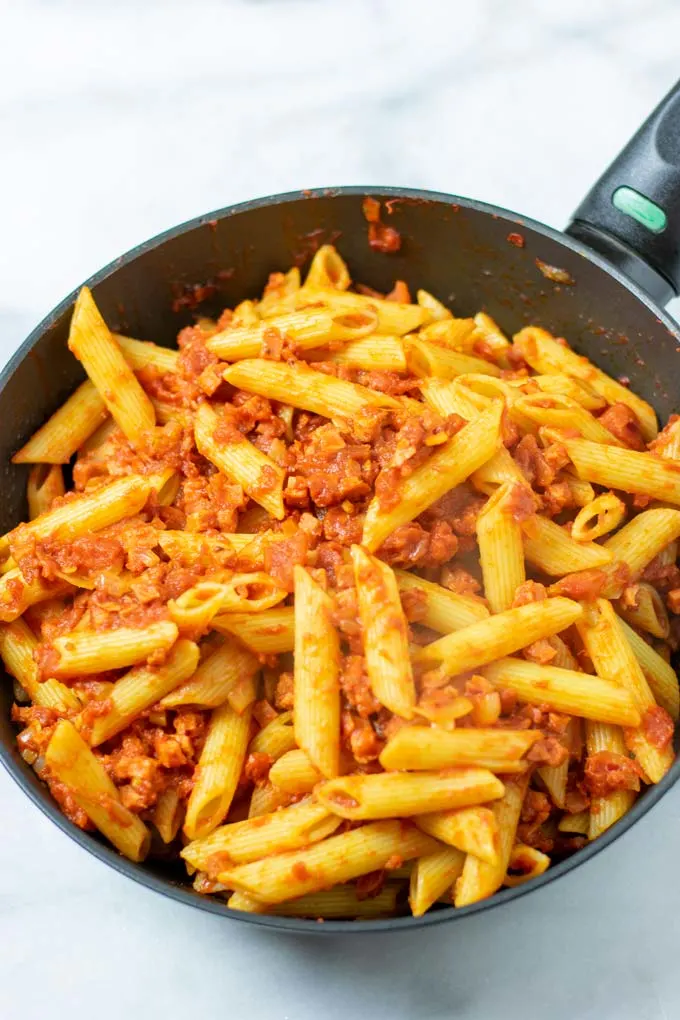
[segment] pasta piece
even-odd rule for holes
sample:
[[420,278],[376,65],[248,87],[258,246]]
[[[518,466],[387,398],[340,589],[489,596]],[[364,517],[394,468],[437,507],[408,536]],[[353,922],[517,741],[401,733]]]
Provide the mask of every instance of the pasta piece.
[[23,542],[34,537],[39,539],[50,538],[66,541],[91,532],[99,531],[123,519],[136,515],[144,506],[152,490],[160,491],[167,480],[165,476],[137,476],[133,475],[102,485],[91,493],[85,493],[50,510],[29,523],[20,525],[8,534],[7,539],[12,549],[20,550]]
[[243,680],[253,678],[259,668],[259,662],[253,654],[231,638],[226,638],[220,646],[203,660],[193,674],[159,700],[162,707],[177,707],[181,705],[195,705],[204,708],[215,708],[227,701],[232,693]]
[[445,634],[465,627],[472,623],[488,618],[489,610],[481,599],[456,593],[440,585],[403,570],[394,569],[400,593],[421,592],[424,596],[424,612],[418,622],[440,633]]
[[152,814],[153,823],[161,838],[165,844],[172,843],[177,836],[181,827],[184,815],[184,807],[176,787],[170,785],[159,795]]
[[280,714],[260,730],[252,740],[249,746],[249,754],[256,753],[265,754],[275,762],[286,753],[293,750],[297,747],[293,724],[293,714],[290,710]]
[[586,383],[573,378],[568,375],[556,374],[552,375],[536,375],[530,377],[530,386],[536,386],[543,392],[551,394],[561,394],[570,398],[578,403],[587,410],[592,412],[604,410],[608,402]]
[[[223,533],[212,535],[173,530],[159,531],[158,540],[159,545],[170,559],[184,559],[189,563],[194,563],[206,554],[217,557],[223,557],[226,561],[239,554],[252,543],[255,536],[250,534],[227,534]],[[255,565],[262,566],[261,562]]]
[[214,617],[211,624],[213,628],[221,633],[237,636],[249,649],[260,654],[275,654],[293,651],[295,638],[294,625],[294,607],[279,607],[258,614],[244,613],[230,613]]
[[402,336],[417,329],[430,318],[427,310],[417,305],[394,301],[348,292],[342,292],[334,288],[311,288],[306,285],[293,296],[292,303],[295,308],[300,309],[311,306],[322,306],[335,312],[375,312],[378,318],[376,332],[381,335],[395,335]]
[[293,795],[307,794],[312,792],[322,778],[321,774],[313,765],[304,751],[297,749],[291,749],[280,757],[272,766],[269,773],[270,782],[281,791]]
[[379,336],[370,336],[356,340],[350,340],[337,350],[316,350],[311,352],[318,360],[329,361],[338,364],[351,366],[369,371],[388,371],[405,372],[407,368],[406,358],[402,342],[399,337]]
[[69,348],[83,366],[109,411],[134,448],[139,446],[144,436],[155,424],[155,413],[152,403],[140,385],[122,352],[106,325],[94,301],[89,288],[82,287],[75,304],[68,340]]
[[504,882],[516,836],[522,805],[527,787],[527,779],[523,777],[517,779],[510,779],[506,782],[504,796],[492,806],[499,833],[499,851],[496,863],[491,864],[471,854],[467,855],[462,873],[456,883],[454,893],[454,902],[456,907],[462,907],[486,898],[498,890]]
[[486,759],[509,762],[522,758],[541,734],[535,730],[519,730],[465,727],[443,732],[438,727],[409,726],[399,728],[390,739],[380,755],[380,762],[384,769],[407,770],[411,769],[424,770],[446,769],[461,766],[475,766]]
[[528,562],[546,574],[553,576],[558,576],[589,569],[600,568],[612,562],[613,554],[610,550],[593,542],[575,541],[566,530],[547,518],[537,515],[522,523],[524,554]]
[[663,659],[642,637],[622,620],[619,620],[620,626],[628,641],[646,677],[655,699],[658,704],[668,711],[672,718],[677,721],[680,716],[680,694],[677,674],[670,664]]
[[395,913],[399,886],[395,884],[387,884],[374,896],[360,899],[353,885],[345,884],[333,888],[304,896],[271,907],[271,912],[279,916],[339,919],[345,918],[358,920],[391,916]]
[[189,840],[206,837],[221,823],[228,813],[244,763],[249,735],[251,719],[251,709],[246,709],[240,716],[226,703],[213,710],[204,745],[200,756],[193,787],[187,805],[183,832]]
[[218,469],[242,486],[243,490],[277,519],[282,520],[285,515],[282,496],[285,473],[275,462],[234,429],[227,443],[214,438],[220,420],[211,406],[204,402],[197,410],[195,420],[195,440],[200,453],[214,464]]
[[41,707],[54,709],[66,714],[80,709],[81,705],[76,692],[53,678],[41,682],[37,663],[34,654],[39,644],[24,619],[18,619],[13,622],[0,625],[0,656],[7,672],[17,680],[32,702]]
[[497,863],[499,852],[499,836],[497,823],[493,811],[487,807],[467,807],[454,810],[428,813],[414,817],[415,824],[424,832],[464,853],[470,853],[492,865]]
[[338,776],[340,748],[340,645],[339,636],[332,621],[333,602],[302,566],[296,565],[294,569],[295,605],[294,708],[294,728],[296,742],[319,772],[328,778]]
[[583,611],[579,604],[568,599],[558,597],[531,603],[497,614],[454,633],[442,637],[419,650],[413,658],[420,663],[440,662],[446,673],[453,676],[469,671],[525,647],[538,640],[560,632],[568,627],[582,616]]
[[526,485],[519,489],[506,483],[492,495],[477,518],[476,527],[485,596],[493,613],[500,613],[511,608],[516,590],[526,579],[521,528],[516,516],[518,500],[524,499],[531,509],[533,505],[533,498]]
[[230,325],[223,331],[213,334],[206,342],[206,347],[223,361],[234,361],[260,357],[266,350],[272,331],[277,339],[288,338],[296,350],[312,349],[334,341],[355,340],[374,332],[378,321],[377,313],[369,308],[349,312],[342,310],[309,309],[291,312],[263,320],[253,325],[237,327]]
[[119,628],[104,632],[81,630],[57,637],[50,643],[51,658],[49,671],[57,678],[77,677],[82,674],[89,674],[136,665],[155,653],[167,651],[174,643],[179,635],[176,625],[169,621],[160,621],[143,628]]
[[88,816],[93,823],[122,854],[134,861],[144,860],[150,845],[150,832],[139,818],[123,805],[118,791],[99,760],[94,755],[72,724],[66,720],[59,720],[45,752],[45,763],[51,775],[67,786],[75,802]]
[[409,889],[409,903],[413,916],[418,917],[423,915],[446,891],[451,888],[462,872],[466,856],[459,850],[450,847],[446,847],[435,852],[418,858],[411,873]]
[[160,667],[138,666],[116,682],[107,700],[108,711],[96,717],[92,724],[89,742],[92,746],[97,746],[128,726],[131,721],[194,673],[198,664],[198,646],[190,641],[181,638],[174,646],[165,662]]
[[401,604],[396,578],[391,568],[366,552],[361,546],[353,545],[351,551],[366,667],[371,688],[376,698],[393,713],[407,719],[412,718],[416,699],[415,686],[408,652],[408,628]]
[[588,836],[590,825],[590,811],[588,810],[575,814],[564,814],[557,825],[558,831],[570,833],[580,834]]
[[216,854],[225,855],[231,864],[242,864],[262,859],[272,854],[298,849],[323,839],[332,834],[341,825],[341,820],[322,805],[309,800],[302,802],[256,818],[221,826],[204,838],[193,841],[181,851],[181,856],[198,870],[215,871],[213,864],[210,859]]
[[425,289],[418,289],[416,296],[417,303],[428,312],[431,321],[439,321],[452,318],[452,312],[440,301]]
[[335,378],[314,370],[301,362],[290,364],[259,359],[252,359],[239,362],[229,367],[224,374],[225,380],[238,388],[276,400],[280,400],[298,408],[326,416],[330,408],[336,417],[349,418],[360,416],[368,410],[383,408],[395,408],[399,406],[395,398],[360,385]]
[[484,668],[483,673],[496,687],[514,690],[520,699],[530,704],[546,706],[555,711],[625,726],[639,726],[640,714],[631,695],[617,684],[586,674],[550,666],[544,666],[517,658],[507,657],[494,662]]
[[492,495],[498,487],[504,484],[517,484],[526,487],[526,479],[519,467],[505,447],[501,446],[499,450],[480,468],[472,474],[471,481],[475,488],[487,495]]
[[533,847],[527,846],[521,843],[516,843],[512,848],[508,865],[508,869],[502,885],[513,888],[539,876],[547,870],[551,862],[548,855]]
[[518,398],[515,406],[516,410],[538,426],[546,425],[556,428],[577,431],[583,439],[604,445],[621,446],[625,445],[593,415],[577,402],[562,394],[555,394],[538,393]]
[[642,727],[629,730],[626,734],[626,744],[652,782],[659,782],[671,766],[674,756],[672,744],[659,748],[646,733],[644,727],[645,715],[657,706],[646,678],[622,629],[611,603],[604,598],[587,605],[584,616],[577,624],[579,634],[599,676],[620,686],[629,692],[642,718]]
[[56,498],[64,495],[65,490],[63,472],[59,465],[51,465],[37,464],[30,470],[27,486],[27,497],[29,520],[32,520],[47,512]]
[[418,331],[417,335],[423,340],[434,343],[450,350],[465,352],[473,352],[477,338],[474,319],[449,316],[430,322]]
[[444,417],[455,413],[469,421],[478,417],[481,412],[474,402],[453,383],[436,377],[423,377],[420,383],[420,389],[424,402]]
[[680,476],[673,462],[665,461],[653,454],[612,447],[608,447],[582,439],[564,438],[563,443],[579,476],[586,480],[606,487],[646,496],[676,505],[680,505]]
[[[537,769],[537,774],[545,787],[553,802],[558,807],[564,809],[566,800],[567,786],[569,767],[569,755],[560,765],[552,766],[542,766]],[[572,718],[565,729],[565,743],[571,747],[580,746],[580,731],[581,725],[579,720]],[[550,663],[559,667],[563,664],[554,660]],[[576,662],[573,666],[565,664],[564,668],[577,668]]]
[[491,354],[498,365],[503,368],[509,367],[508,353],[511,348],[510,342],[493,319],[483,311],[474,315],[474,323],[475,327],[473,335],[476,345],[480,340],[483,345]]
[[315,791],[315,797],[331,811],[343,818],[352,820],[379,819],[418,815],[427,811],[443,811],[495,799],[503,795],[503,783],[487,770],[471,767],[457,769],[446,774],[393,772],[338,777],[321,784]]
[[256,818],[273,812],[282,807],[288,806],[291,802],[291,796],[270,782],[267,782],[263,784],[255,787],[252,793],[248,813],[248,818]]
[[65,594],[73,590],[71,585],[60,580],[53,582],[46,582],[39,577],[31,582],[26,582],[19,568],[15,566],[0,576],[0,621],[11,622],[16,620],[30,607],[42,602]]
[[322,245],[314,254],[304,284],[306,288],[330,288],[342,291],[347,290],[351,283],[351,279],[347,265],[337,251],[332,245]]
[[127,362],[135,372],[150,366],[157,369],[162,373],[174,373],[178,371],[179,365],[178,361],[180,352],[149,342],[140,341],[114,332],[112,335],[119,346]]
[[638,420],[644,437],[648,441],[654,439],[658,431],[656,416],[651,406],[630,390],[604,373],[586,358],[579,356],[569,348],[559,343],[546,331],[537,327],[527,327],[514,336],[514,344],[531,367],[541,374],[565,374],[584,384],[601,396],[610,404],[620,402],[629,406]]
[[[680,536],[680,511],[668,508],[656,508],[640,513],[606,541],[603,547],[613,556],[613,564],[606,572],[610,578],[604,594],[609,597],[618,597],[624,585],[638,579],[648,564],[669,544]],[[627,570],[624,578],[616,568],[617,564],[624,564]]]
[[624,595],[630,594],[633,600],[632,604],[626,602],[625,598],[621,600],[617,606],[617,612],[630,624],[656,637],[664,640],[668,638],[670,630],[670,625],[666,607],[657,590],[651,585],[645,582],[638,582],[624,590]]
[[618,528],[626,518],[626,506],[612,491],[600,495],[584,505],[577,515],[572,524],[571,537],[578,542],[591,542]]
[[500,375],[500,369],[493,363],[420,339],[415,336],[408,336],[404,342],[407,364],[411,373],[419,377],[436,377],[450,380],[465,373],[487,373],[491,375]]
[[[592,796],[586,833],[591,840],[600,835],[623,816],[632,806],[636,797],[635,791],[628,789],[618,789],[601,796]],[[621,728],[610,724],[586,721],[586,748],[589,756],[605,751],[612,752],[627,757],[627,750]]]
[[370,552],[374,552],[397,527],[412,520],[448,491],[465,480],[495,453],[501,442],[500,428],[502,407],[499,403],[467,425],[444,445],[440,447],[421,465],[397,485],[398,501],[391,502],[389,510],[384,510],[379,499],[375,495],[369,505],[365,518],[362,542]]
[[105,402],[99,394],[93,382],[86,380],[74,392],[48,420],[12,458],[13,464],[36,463],[67,464],[75,453],[106,419],[107,413]]
[[306,848],[281,854],[226,870],[218,875],[218,880],[229,888],[248,893],[267,903],[279,903],[341,883],[349,881],[369,872],[381,869],[392,859],[399,858],[403,861],[435,852],[441,846],[416,828],[398,820],[369,824],[329,838]]

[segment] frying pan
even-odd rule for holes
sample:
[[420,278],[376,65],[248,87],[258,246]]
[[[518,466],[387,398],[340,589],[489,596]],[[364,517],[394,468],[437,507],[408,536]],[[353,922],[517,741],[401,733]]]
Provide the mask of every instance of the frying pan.
[[[138,338],[171,346],[179,329],[192,321],[197,310],[209,316],[260,292],[270,272],[306,263],[320,243],[337,242],[354,279],[386,292],[398,277],[414,288],[422,285],[465,317],[486,310],[509,335],[532,322],[564,337],[611,375],[629,378],[631,388],[651,403],[663,421],[676,409],[680,330],[661,308],[680,288],[680,82],[664,99],[580,205],[565,234],[501,208],[468,199],[426,191],[348,187],[283,194],[230,207],[182,224],[135,248],[87,281],[109,326]],[[68,823],[30,768],[18,756],[10,715],[12,683],[0,684],[0,756],[9,773],[42,811],[84,848],[125,875],[179,901],[216,913],[272,928],[320,934],[414,928],[463,918],[536,890],[594,856],[641,818],[680,778],[679,760],[659,784],[648,789],[624,818],[582,851],[554,866],[538,879],[462,909],[443,907],[422,916],[361,922],[308,920],[237,913],[188,889],[181,866],[160,858],[135,865],[94,836]],[[23,344],[0,375],[0,465],[4,497],[0,506],[0,532],[6,532],[25,517],[26,468],[10,466],[11,456],[84,378],[81,368],[66,347],[75,291],[48,315]],[[370,249],[361,203],[368,193],[381,202],[385,221],[399,231],[403,241],[398,253],[384,254]]]

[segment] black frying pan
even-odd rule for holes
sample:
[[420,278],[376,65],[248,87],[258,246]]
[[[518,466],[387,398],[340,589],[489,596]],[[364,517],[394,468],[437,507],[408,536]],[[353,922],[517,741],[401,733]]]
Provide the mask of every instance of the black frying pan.
[[[678,409],[676,376],[679,364],[680,329],[661,309],[680,288],[680,84],[674,88],[584,200],[565,235],[500,208],[444,194],[388,188],[370,191],[388,210],[385,219],[404,239],[398,254],[381,254],[370,249],[361,204],[368,191],[353,187],[287,194],[249,202],[200,217],[146,242],[87,281],[108,324],[135,337],[169,345],[198,310],[209,315],[261,291],[270,272],[305,263],[321,242],[337,242],[354,278],[386,292],[399,277],[415,288],[422,285],[465,317],[484,309],[510,334],[531,322],[567,339],[611,375],[629,377],[631,388],[652,403],[662,420]],[[6,682],[0,691],[0,755],[6,768],[32,800],[66,833],[101,860],[146,886],[202,909],[273,928],[320,933],[405,929],[454,920],[514,899],[553,880],[601,851],[646,813],[680,777],[680,760],[659,784],[649,788],[626,816],[592,844],[533,881],[462,909],[442,908],[421,916],[362,922],[324,922],[231,912],[223,903],[199,896],[186,886],[183,867],[158,860],[139,865],[126,860],[93,835],[71,825],[17,752],[10,717],[13,684]],[[25,517],[26,468],[10,466],[10,457],[81,382],[84,374],[66,344],[75,291],[36,328],[0,375],[0,461],[4,496],[0,509],[0,532],[7,531]]]

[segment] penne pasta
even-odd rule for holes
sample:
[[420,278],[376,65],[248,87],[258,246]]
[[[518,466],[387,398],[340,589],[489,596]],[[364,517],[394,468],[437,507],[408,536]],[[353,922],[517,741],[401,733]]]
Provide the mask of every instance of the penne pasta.
[[55,638],[50,645],[51,658],[50,671],[55,677],[62,678],[76,677],[82,674],[89,674],[136,665],[154,654],[169,650],[179,636],[176,625],[169,621],[160,621],[143,628],[119,628],[105,632],[89,631],[73,631],[66,635]]
[[489,611],[482,600],[474,596],[461,595],[437,584],[403,570],[395,569],[394,573],[401,594],[415,592],[424,596],[424,610],[419,622],[435,631],[444,634],[461,629],[472,623],[489,618]]
[[638,582],[625,588],[622,597],[616,608],[618,613],[631,625],[656,637],[664,640],[668,638],[670,630],[670,625],[666,607],[657,590],[651,585],[644,582]]
[[130,367],[136,372],[150,366],[163,373],[173,373],[178,371],[178,364],[179,352],[148,342],[140,341],[114,332],[113,337],[117,343]]
[[338,775],[340,751],[340,640],[332,619],[333,604],[331,600],[301,565],[294,568],[295,604],[294,728],[295,740],[317,770],[328,779]]
[[516,843],[511,850],[508,869],[502,885],[513,888],[541,875],[547,870],[551,862],[548,855],[533,847],[527,846],[521,843]]
[[230,613],[214,617],[211,622],[212,627],[219,632],[237,637],[252,651],[259,654],[274,654],[293,651],[294,645],[294,607],[278,607],[255,614]]
[[612,491],[600,495],[585,503],[573,522],[571,530],[571,537],[578,542],[593,542],[619,527],[626,518],[626,506]]
[[230,888],[253,895],[265,902],[279,903],[347,881],[383,867],[392,859],[400,858],[403,862],[439,850],[439,844],[413,826],[392,821],[365,825],[300,850],[286,852],[263,860],[225,870],[218,875],[218,881]]
[[172,786],[165,789],[159,796],[153,811],[152,819],[155,827],[162,840],[166,844],[172,843],[178,835],[184,816],[184,807],[176,787]]
[[227,701],[239,685],[245,680],[253,678],[259,669],[259,662],[253,654],[231,638],[225,638],[224,642],[204,659],[187,678],[159,700],[163,707],[177,707],[181,705],[195,705],[205,708],[215,708]]
[[195,424],[195,440],[200,453],[214,464],[222,472],[242,486],[243,490],[277,519],[283,519],[285,513],[283,505],[283,486],[285,474],[282,468],[234,429],[230,431],[228,441],[219,439],[219,419],[215,411],[205,402],[197,409]]
[[411,873],[409,887],[409,903],[413,916],[418,917],[423,915],[445,892],[451,888],[462,872],[466,856],[459,850],[450,847],[446,847],[435,852],[418,858]]
[[467,854],[462,872],[456,883],[454,893],[454,902],[456,907],[465,906],[491,895],[500,888],[505,879],[515,841],[522,805],[527,787],[527,779],[523,778],[511,779],[506,782],[504,796],[491,806],[496,821],[499,838],[499,850],[496,862],[491,864],[471,854]]
[[486,760],[503,761],[507,763],[518,760],[523,757],[540,735],[536,730],[511,730],[472,728],[460,728],[449,732],[426,726],[400,727],[380,754],[380,762],[384,769],[413,770],[426,770],[447,769],[460,766],[475,766]]
[[330,361],[336,364],[351,366],[369,371],[389,371],[404,372],[408,369],[402,340],[398,337],[372,336],[346,342],[338,349],[316,349],[311,352],[312,360]]
[[310,761],[306,753],[300,749],[292,749],[282,754],[270,769],[269,776],[270,782],[281,791],[293,795],[307,794],[313,791],[322,778],[321,774]]
[[351,551],[367,673],[372,690],[377,699],[392,712],[403,718],[412,718],[415,706],[416,692],[408,651],[408,628],[401,604],[396,577],[390,567],[369,554],[361,546],[353,545]]
[[88,379],[77,388],[74,392],[48,420],[12,458],[12,463],[18,464],[30,463],[67,464],[75,453],[106,419],[107,415],[106,405],[93,383]]
[[561,576],[571,573],[605,566],[613,562],[613,554],[609,549],[594,542],[576,541],[567,531],[551,520],[537,515],[522,523],[524,554],[527,561],[544,573],[553,576]]
[[657,783],[669,769],[674,759],[672,744],[668,743],[661,747],[648,735],[645,726],[648,713],[656,708],[656,703],[646,678],[627,639],[610,602],[605,599],[599,599],[587,606],[582,619],[577,622],[579,634],[599,676],[605,680],[616,684],[629,692],[641,717],[642,727],[634,727],[626,732],[626,744],[652,781]]
[[558,342],[546,331],[537,327],[524,328],[513,338],[515,346],[533,369],[542,374],[564,374],[584,384],[611,404],[618,402],[626,404],[634,412],[646,441],[654,439],[658,431],[656,416],[652,408],[629,389],[607,375],[585,358],[578,355],[568,347]]
[[377,819],[418,815],[428,810],[443,811],[496,799],[503,795],[503,784],[495,775],[483,769],[468,767],[449,771],[445,774],[393,772],[339,777],[321,784],[315,790],[315,798],[340,817],[352,820]]
[[137,666],[115,683],[107,701],[108,711],[97,716],[90,729],[89,743],[93,746],[99,745],[129,725],[131,721],[148,708],[161,700],[167,693],[194,673],[198,664],[198,646],[190,641],[181,638],[173,647],[165,662],[160,667]]
[[521,527],[517,519],[517,507],[525,500],[532,511],[533,497],[526,486],[518,487],[505,483],[490,498],[477,518],[476,527],[478,545],[486,598],[493,613],[499,613],[511,609],[516,590],[526,579]]
[[249,708],[240,714],[236,713],[227,702],[213,710],[207,734],[199,760],[196,777],[187,805],[183,831],[186,837],[190,840],[206,837],[224,820],[231,804],[244,763],[250,729],[251,713]]
[[[635,799],[635,792],[630,789],[618,789],[599,796],[592,796],[585,832],[590,839],[594,839],[621,818],[631,807]],[[627,757],[627,750],[623,734],[620,727],[600,722],[586,721],[586,746],[588,755],[592,756],[602,752],[608,752]]]
[[507,688],[514,691],[520,699],[530,704],[546,706],[555,711],[625,726],[638,726],[640,722],[640,713],[628,691],[609,681],[586,674],[550,666],[543,666],[517,658],[508,657],[494,662],[483,669],[484,676],[499,688]]
[[260,359],[250,359],[236,363],[224,372],[225,381],[246,391],[289,403],[295,407],[325,416],[330,409],[334,412],[334,417],[351,418],[372,410],[399,406],[395,398],[360,385],[335,378],[314,370],[302,363],[287,364]]
[[477,807],[460,808],[448,811],[437,811],[415,816],[414,821],[421,830],[437,839],[441,842],[454,847],[464,854],[470,853],[492,865],[497,864],[500,846],[498,827],[494,813],[489,807]]
[[122,803],[119,792],[102,765],[69,721],[61,720],[57,724],[45,752],[45,763],[50,775],[66,786],[77,805],[85,812],[93,823],[120,852],[134,861],[142,861],[148,852],[150,844],[150,834],[143,822]]
[[609,447],[583,439],[564,438],[564,444],[579,477],[605,487],[619,489],[629,493],[643,495],[676,505],[680,505],[680,473],[673,462],[663,460],[653,454],[615,447]]
[[302,848],[325,838],[334,832],[342,821],[322,805],[308,799],[299,803],[256,818],[221,826],[206,837],[192,841],[181,851],[181,855],[192,867],[210,872],[227,858],[230,866],[256,861],[271,855]]
[[370,552],[374,552],[397,527],[412,520],[448,491],[465,480],[494,454],[500,445],[501,406],[498,404],[470,423],[430,456],[428,460],[400,482],[389,509],[383,509],[380,500],[374,496],[369,505],[364,522],[362,542]]
[[60,465],[53,465],[35,464],[29,473],[27,488],[28,515],[30,521],[49,511],[55,499],[65,494],[63,472]]
[[556,634],[570,626],[582,616],[583,611],[579,604],[567,599],[558,597],[531,603],[497,614],[454,633],[442,637],[419,650],[414,658],[419,663],[440,663],[447,674],[453,676],[472,670],[510,654],[540,639]]
[[491,376],[500,375],[500,370],[495,364],[452,349],[409,336],[403,341],[408,369],[416,376],[426,378],[431,376],[450,380],[466,373],[486,373]]
[[81,704],[76,692],[52,677],[41,682],[35,654],[39,643],[23,619],[17,619],[12,622],[0,625],[0,655],[6,671],[18,681],[33,703],[41,707],[48,708],[67,714],[79,711]]
[[674,669],[631,627],[624,621],[620,619],[619,624],[628,641],[647,680],[656,702],[668,712],[675,721],[680,717],[680,694],[677,675]]
[[156,419],[153,405],[139,383],[116,341],[108,329],[95,303],[89,288],[82,287],[75,304],[68,340],[69,349],[82,364],[110,413],[133,446],[138,447],[148,431],[154,427]]
[[377,313],[368,307],[354,311],[317,309],[290,312],[245,326],[229,326],[223,331],[213,334],[206,342],[207,349],[224,361],[234,361],[260,357],[269,350],[269,343],[287,341],[296,350],[308,350],[333,341],[355,340],[374,332],[378,321]]

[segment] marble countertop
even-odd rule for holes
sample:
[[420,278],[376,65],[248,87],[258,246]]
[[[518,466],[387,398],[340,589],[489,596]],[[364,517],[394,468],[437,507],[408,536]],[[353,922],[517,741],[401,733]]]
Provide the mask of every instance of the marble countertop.
[[[536,0],[418,0],[145,0],[0,0],[0,359],[5,360],[33,326],[60,298],[100,266],[144,238],[193,215],[259,194],[337,183],[405,185],[471,194],[562,226],[588,186],[677,76],[680,7],[672,0],[575,1],[560,6]],[[131,883],[86,854],[49,823],[3,773],[0,777],[0,939],[0,1017],[10,1020],[55,1016],[114,1018],[208,1016],[280,1020],[358,1018],[502,1020],[639,1020],[680,1016],[680,993],[675,975],[680,890],[675,875],[680,836],[680,790],[676,788],[630,834],[576,873],[513,905],[450,926],[399,935],[314,940],[270,934],[185,908]]]

